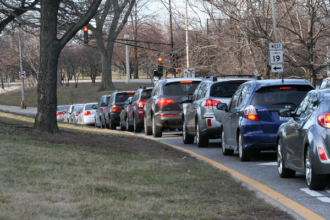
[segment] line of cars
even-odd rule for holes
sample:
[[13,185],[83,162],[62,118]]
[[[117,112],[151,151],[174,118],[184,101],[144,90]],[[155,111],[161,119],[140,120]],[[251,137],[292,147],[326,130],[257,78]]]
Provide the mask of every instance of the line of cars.
[[277,152],[277,170],[281,178],[295,177],[295,172],[305,172],[308,187],[314,190],[325,189],[330,172],[330,107],[327,101],[330,97],[330,90],[317,90],[306,80],[292,80],[288,79],[276,80],[260,80],[260,76],[244,76],[227,78],[213,76],[204,78],[190,78],[162,79],[157,82],[154,87],[141,87],[136,91],[117,91],[110,95],[102,95],[93,115],[95,127],[114,129],[119,126],[121,130],[140,132],[144,129],[145,135],[152,135],[161,138],[165,129],[182,131],[183,144],[193,144],[195,140],[198,147],[207,147],[210,139],[221,139],[222,151],[224,156],[233,155],[236,150],[241,161],[250,161],[256,152],[273,150]]
[[58,106],[56,115],[58,121],[61,121],[69,123],[84,124],[84,125],[95,124],[95,113],[97,109],[97,103],[87,103],[83,104],[75,104],[62,106]]

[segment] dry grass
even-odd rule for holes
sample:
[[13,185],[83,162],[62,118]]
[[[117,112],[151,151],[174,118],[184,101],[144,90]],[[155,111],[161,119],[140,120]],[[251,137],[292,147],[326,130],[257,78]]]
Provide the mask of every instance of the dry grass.
[[[114,90],[98,92],[98,90],[100,83],[96,83],[94,86],[92,83],[79,83],[78,88],[75,88],[72,82],[69,86],[63,85],[57,89],[57,99],[58,105],[64,105],[78,103],[98,102],[100,96],[107,94],[111,94]],[[20,106],[21,100],[21,89],[17,89],[0,95],[0,105]],[[37,107],[37,86],[31,87],[25,87],[25,97],[27,106],[32,107]],[[121,83],[114,83],[116,90],[122,91],[126,90],[130,90],[135,91],[138,87],[143,86],[152,86],[152,84],[144,83],[133,83],[129,84]]]

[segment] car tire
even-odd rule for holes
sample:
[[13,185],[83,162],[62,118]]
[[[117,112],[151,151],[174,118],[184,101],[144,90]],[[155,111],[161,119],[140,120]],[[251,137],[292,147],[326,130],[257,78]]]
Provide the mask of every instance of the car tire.
[[186,144],[193,144],[194,142],[194,135],[191,135],[187,133],[186,126],[184,122],[182,132],[183,139],[183,143]]
[[152,129],[153,137],[162,137],[162,128],[156,124],[156,123],[153,117],[152,118]]
[[136,133],[140,133],[142,129],[141,130],[141,126],[136,124],[136,120],[134,114],[133,116],[133,120],[134,132]]
[[327,179],[325,175],[318,175],[316,174],[313,166],[312,151],[311,147],[309,146],[308,146],[306,151],[305,158],[305,174],[307,185],[310,190],[324,190],[327,184]]
[[243,149],[243,139],[241,134],[239,131],[238,138],[238,145],[239,155],[239,159],[242,161],[250,161],[251,159],[251,152],[249,150],[245,149]]
[[126,130],[130,132],[134,131],[133,130],[132,126],[130,124],[129,126],[129,121],[127,116],[126,118]]
[[198,121],[196,124],[196,140],[197,146],[201,148],[205,148],[208,147],[209,142],[209,138],[204,137],[201,135],[200,128],[200,124]]
[[95,128],[97,128],[97,123],[95,118],[95,122],[94,126],[95,124]]
[[152,135],[152,130],[151,126],[148,126],[146,122],[146,120],[148,119],[144,118],[144,125],[145,135]]
[[116,126],[112,119],[111,118],[110,116],[109,118],[109,129],[112,130],[116,130]]
[[235,150],[229,149],[226,148],[225,138],[224,129],[222,129],[222,134],[221,138],[222,142],[222,153],[224,156],[233,155],[234,151]]
[[282,150],[281,139],[278,140],[277,155],[277,164],[278,172],[281,178],[291,178],[295,177],[295,171],[287,168],[284,162],[283,153],[282,155]]
[[120,130],[122,131],[126,131],[126,126],[123,126],[122,124],[122,120],[120,120]]

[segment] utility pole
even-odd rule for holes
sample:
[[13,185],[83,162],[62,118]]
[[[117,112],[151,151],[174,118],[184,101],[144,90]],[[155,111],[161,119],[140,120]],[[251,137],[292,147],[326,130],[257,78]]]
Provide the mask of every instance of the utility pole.
[[174,51],[173,47],[174,49],[173,37],[173,33],[172,18],[171,2],[171,0],[169,0],[169,5],[170,21],[170,26],[171,42],[171,49],[173,61],[172,62],[172,68],[174,76],[176,75],[174,74],[176,74],[174,70],[175,66],[176,55],[174,55]]
[[124,34],[124,38],[126,41],[126,84],[129,84],[130,82],[130,72],[129,57],[129,49],[128,44],[129,36],[127,33],[125,36]]
[[[23,72],[23,64],[22,51],[21,34],[21,24],[19,21],[19,46],[20,60],[20,64],[21,72]],[[22,96],[21,109],[26,109],[25,99],[24,88],[24,78],[22,78],[22,82],[21,86]]]
[[187,4],[187,0],[185,0],[185,23],[186,39],[186,50],[187,64],[187,68],[189,68],[189,44],[188,29],[188,19]]
[[[272,0],[273,17],[273,21],[274,31],[273,39],[274,43],[277,43],[277,29],[276,25],[277,27],[276,20],[276,15],[275,4],[275,0]],[[277,77],[279,80],[279,73],[277,73]]]

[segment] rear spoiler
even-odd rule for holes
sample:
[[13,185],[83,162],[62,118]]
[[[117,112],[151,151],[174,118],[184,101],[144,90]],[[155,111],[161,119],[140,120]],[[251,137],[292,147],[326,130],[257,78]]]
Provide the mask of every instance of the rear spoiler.
[[257,75],[221,75],[217,76],[211,76],[203,78],[203,80],[216,81],[217,81],[217,77],[221,78],[228,77],[236,77],[247,78],[251,78],[257,80],[261,80],[261,76]]

